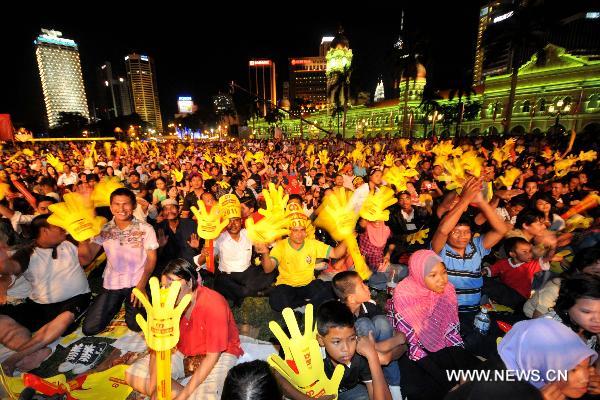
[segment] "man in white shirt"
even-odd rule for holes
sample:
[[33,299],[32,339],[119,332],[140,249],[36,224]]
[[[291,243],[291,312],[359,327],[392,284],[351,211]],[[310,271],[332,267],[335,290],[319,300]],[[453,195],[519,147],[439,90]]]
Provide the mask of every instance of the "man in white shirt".
[[[0,306],[0,344],[17,351],[3,362],[2,366],[7,374],[11,374],[15,369],[26,371],[38,367],[44,359],[50,355],[51,351],[47,346],[63,335],[71,332],[76,329],[79,319],[87,308],[90,300],[90,291],[86,275],[81,266],[84,259],[77,246],[66,240],[67,234],[62,228],[47,223],[48,215],[40,215],[31,222],[32,237],[35,239],[32,245],[17,251],[9,258],[6,248],[0,248],[0,273],[4,276],[22,276],[31,284],[31,292],[25,302],[20,304]],[[0,290],[6,289],[0,285]]]
[[70,167],[68,164],[64,164],[63,170],[63,174],[60,175],[56,184],[60,187],[76,184],[78,179],[77,173],[71,171]]
[[[240,306],[245,297],[256,295],[260,291],[270,287],[277,275],[273,272],[266,274],[260,266],[252,265],[252,254],[253,244],[246,234],[246,230],[242,228],[241,213],[238,202],[237,210],[230,217],[228,226],[214,242],[214,256],[218,258],[219,267],[214,282],[214,289],[227,299],[233,301],[234,306]],[[205,247],[202,252],[195,260],[198,266],[205,264],[207,252]]]

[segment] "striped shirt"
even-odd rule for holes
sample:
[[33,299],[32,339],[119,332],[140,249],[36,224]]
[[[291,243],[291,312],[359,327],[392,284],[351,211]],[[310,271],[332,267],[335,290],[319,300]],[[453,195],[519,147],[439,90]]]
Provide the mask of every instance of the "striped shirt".
[[464,257],[460,255],[446,243],[439,255],[442,259],[446,267],[449,281],[454,285],[458,300],[459,312],[468,312],[478,310],[480,305],[481,295],[481,291],[483,284],[483,280],[481,272],[481,267],[482,259],[490,253],[490,249],[485,249],[483,243],[483,235],[473,239],[467,246],[465,250]]

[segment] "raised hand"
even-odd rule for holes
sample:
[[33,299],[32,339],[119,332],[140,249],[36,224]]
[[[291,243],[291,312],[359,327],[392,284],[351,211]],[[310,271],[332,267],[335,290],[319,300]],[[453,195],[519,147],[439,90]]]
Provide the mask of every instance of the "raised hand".
[[246,219],[245,227],[246,227],[247,234],[251,241],[256,244],[267,244],[275,241],[284,236],[289,235],[290,232],[289,227],[289,220],[282,214],[274,214],[266,217],[255,223],[251,217]]
[[284,190],[282,186],[276,187],[273,183],[269,183],[268,190],[264,188],[262,192],[264,197],[267,209],[259,209],[259,213],[265,217],[274,216],[284,216],[286,207],[289,197],[288,193],[284,195]]
[[188,241],[187,240],[188,245],[192,248],[197,249],[199,248],[200,244],[199,236],[197,234],[193,233],[190,237]]
[[323,207],[319,215],[315,221],[315,226],[324,228],[336,241],[341,241],[353,235],[358,218],[358,214],[353,210],[352,205],[349,201],[349,193],[343,188],[335,188],[333,193],[324,198]]
[[193,205],[190,209],[196,218],[197,222],[197,230],[198,236],[206,240],[212,240],[217,238],[225,227],[228,225],[229,221],[228,219],[221,221],[220,214],[219,215],[220,208],[216,205],[212,206],[210,213],[208,213],[204,204],[200,199],[197,203],[199,207],[199,209]]
[[64,202],[50,205],[49,209],[52,213],[48,218],[48,223],[63,228],[77,241],[83,241],[91,238],[99,234],[103,226],[106,222],[106,219],[95,215],[94,208],[88,199],[77,193],[68,193],[64,195]]
[[174,181],[178,183],[182,181],[183,179],[183,172],[179,170],[175,169],[171,171],[171,174]]
[[320,152],[319,150],[318,156],[321,164],[323,165],[327,165],[329,161],[328,152],[327,150],[321,150]]
[[269,327],[280,343],[284,352],[285,360],[275,354],[268,357],[267,362],[282,376],[298,390],[310,397],[315,398],[327,395],[337,395],[340,382],[343,376],[344,369],[342,365],[337,365],[330,380],[326,376],[318,342],[316,338],[316,328],[313,323],[313,304],[307,304],[305,312],[305,323],[304,334],[301,333],[293,312],[290,308],[284,309],[283,314],[290,336],[286,335],[280,325],[273,321],[269,322]]

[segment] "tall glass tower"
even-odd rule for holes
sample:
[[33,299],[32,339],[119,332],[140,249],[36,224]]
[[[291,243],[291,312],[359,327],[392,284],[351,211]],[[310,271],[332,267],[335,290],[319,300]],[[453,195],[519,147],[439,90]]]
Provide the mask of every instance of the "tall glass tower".
[[77,44],[73,40],[62,37],[62,33],[54,30],[42,29],[40,34],[34,42],[38,67],[40,76],[49,127],[52,128],[58,125],[61,112],[67,112],[78,113],[89,120],[89,112],[85,88],[84,86],[79,55]]
[[131,85],[131,93],[133,98],[134,112],[140,115],[142,119],[152,125],[158,132],[162,132],[163,128],[159,102],[155,69],[153,61],[149,56],[133,53],[125,57],[127,77]]

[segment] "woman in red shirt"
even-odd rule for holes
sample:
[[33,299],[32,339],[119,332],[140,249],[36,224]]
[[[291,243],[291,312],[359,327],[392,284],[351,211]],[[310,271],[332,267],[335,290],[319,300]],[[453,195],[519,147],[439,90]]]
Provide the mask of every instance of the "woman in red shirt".
[[[185,399],[220,399],[225,379],[229,370],[236,364],[238,357],[242,355],[238,331],[233,315],[225,298],[215,291],[201,285],[197,271],[190,263],[182,259],[175,259],[166,266],[161,279],[162,286],[169,286],[175,280],[182,282],[177,303],[188,293],[192,293],[192,299],[182,316],[180,322],[180,336],[176,351],[173,352],[171,374],[174,381],[172,385],[172,398],[176,400]],[[150,349],[150,355],[139,360],[127,370],[126,377],[128,384],[141,393],[151,397],[156,388],[155,353]],[[191,377],[183,384],[178,382],[187,377]]]

